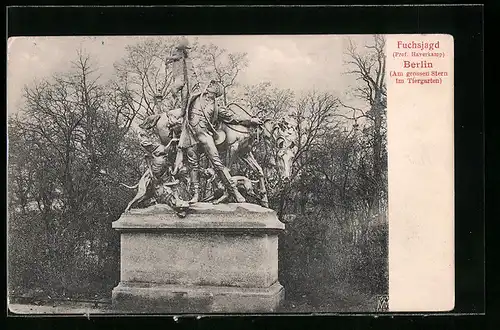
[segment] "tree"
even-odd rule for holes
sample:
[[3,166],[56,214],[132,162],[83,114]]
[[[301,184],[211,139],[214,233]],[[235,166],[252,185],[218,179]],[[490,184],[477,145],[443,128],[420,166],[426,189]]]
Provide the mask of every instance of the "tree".
[[367,120],[367,125],[363,131],[371,136],[372,154],[372,166],[373,182],[371,191],[372,197],[370,203],[370,212],[373,217],[381,213],[381,201],[386,195],[386,173],[385,130],[385,124],[387,101],[387,94],[385,78],[386,59],[385,50],[385,40],[384,36],[378,35],[373,36],[373,44],[367,44],[361,51],[351,39],[348,40],[349,44],[347,48],[345,64],[348,68],[346,73],[354,76],[359,83],[352,91],[354,96],[365,102],[368,107],[367,111],[351,105],[341,104],[346,108],[351,109],[355,120],[362,118]]
[[225,49],[213,44],[206,45],[202,45],[196,48],[193,53],[193,56],[199,58],[196,68],[202,80],[214,79],[222,85],[223,90],[222,101],[225,106],[228,102],[228,97],[231,92],[238,84],[237,78],[240,72],[248,66],[247,53],[230,53]]
[[[129,128],[136,118],[141,120],[149,115],[171,109],[175,107],[173,98],[169,97],[169,90],[173,78],[170,65],[165,65],[165,57],[170,54],[178,39],[173,37],[165,38],[149,38],[136,44],[127,47],[125,57],[115,65],[116,78],[111,82],[114,107],[121,110],[117,115],[124,120],[124,127]],[[206,45],[200,45],[196,40],[190,44],[189,56],[192,60],[199,82],[205,82],[212,78],[218,81],[223,85],[223,100],[226,105],[230,93],[237,84],[237,76],[247,65],[246,53],[230,53],[226,50],[212,44]]]
[[339,107],[338,99],[329,93],[319,93],[315,91],[310,91],[299,98],[289,116],[295,125],[297,136],[297,149],[293,164],[290,180],[293,183],[283,187],[281,194],[278,213],[282,215],[288,204],[293,204],[295,200],[306,201],[309,195],[307,191],[298,192],[296,184],[301,185],[300,178],[294,185],[294,180],[302,175],[304,170],[312,160],[311,156],[313,148],[323,148],[330,142],[324,138],[329,131],[335,130],[340,124],[334,119]]
[[247,85],[243,87],[239,97],[242,100],[247,104],[249,108],[259,112],[258,115],[262,117],[273,119],[277,119],[290,114],[295,104],[295,93],[289,89],[281,89],[274,86],[269,82],[263,82],[253,85]]
[[[128,141],[129,137],[115,119],[121,109],[115,108],[108,98],[109,94],[89,56],[79,52],[71,70],[34,83],[24,89],[25,105],[18,116],[9,119],[9,186],[30,222],[44,224],[43,229],[33,225],[32,230],[42,230],[42,233],[31,233],[44,239],[45,247],[38,246],[45,256],[48,267],[44,267],[47,279],[53,282],[54,287],[60,286],[67,287],[80,280],[82,276],[90,274],[99,275],[98,268],[91,272],[89,264],[79,264],[79,260],[94,260],[76,258],[81,249],[102,256],[95,260],[95,267],[103,267],[107,257],[105,252],[110,248],[109,243],[114,241],[117,249],[119,244],[109,224],[119,215],[131,194],[120,189],[117,181],[131,181],[136,179],[141,154],[137,143]],[[27,206],[37,204],[38,212],[27,214]],[[18,237],[17,244],[22,244],[23,240]],[[80,267],[87,267],[86,272]]]
[[123,127],[129,128],[136,118],[143,119],[149,115],[159,112],[158,105],[155,101],[157,96],[161,97],[167,104],[166,106],[170,108],[174,106],[171,99],[166,97],[172,82],[172,73],[165,65],[165,58],[170,52],[175,43],[176,39],[172,38],[149,38],[134,45],[126,46],[126,54],[124,58],[115,64],[115,78],[110,82],[113,106],[120,111],[116,115],[124,120]]
[[[36,183],[35,179],[37,171],[37,164],[42,163],[37,148],[25,148],[24,142],[30,140],[29,133],[23,130],[18,115],[14,115],[8,119],[8,147],[9,151],[8,160],[9,210],[14,211],[18,211],[24,214],[28,212],[29,203],[36,190]],[[33,159],[38,159],[34,163]]]

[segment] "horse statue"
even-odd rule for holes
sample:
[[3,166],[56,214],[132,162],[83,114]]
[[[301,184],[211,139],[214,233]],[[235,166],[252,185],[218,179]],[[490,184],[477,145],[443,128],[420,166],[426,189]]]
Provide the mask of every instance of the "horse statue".
[[[277,165],[279,175],[281,180],[285,181],[289,179],[291,170],[291,164],[297,150],[295,141],[296,137],[294,128],[289,125],[284,121],[277,121],[270,119],[264,119],[262,125],[256,130],[250,127],[222,122],[219,125],[215,142],[219,152],[226,152],[226,167],[231,168],[232,164],[238,159],[242,159],[257,176],[259,180],[259,193],[263,195],[261,201],[263,207],[268,207],[268,200],[265,179],[263,170],[256,160],[252,151],[254,146],[258,143],[261,143],[261,136],[264,141],[270,144],[275,153],[274,158],[271,158],[271,163]],[[239,109],[246,113],[244,109],[235,103],[231,103],[226,107],[237,114]]]
[[[264,141],[270,144],[275,155],[270,164],[276,164],[280,180],[287,181],[290,176],[292,162],[297,151],[295,129],[284,120],[278,121],[270,119],[264,119],[262,125],[256,129],[237,124],[231,124],[223,122],[219,123],[215,139],[216,147],[221,154],[225,154],[225,167],[230,168],[237,159],[242,159],[258,177],[259,185],[259,193],[262,197],[260,201],[263,207],[269,207],[265,179],[263,170],[254,157],[252,150],[255,145]],[[169,143],[171,139],[180,135],[181,126],[183,118],[181,109],[174,109],[163,113],[152,115],[146,118],[140,126],[143,129],[153,130],[163,144]],[[237,114],[242,111],[248,115],[248,112],[236,103],[232,103],[226,107]],[[175,176],[182,166],[182,155],[176,161],[172,172]]]

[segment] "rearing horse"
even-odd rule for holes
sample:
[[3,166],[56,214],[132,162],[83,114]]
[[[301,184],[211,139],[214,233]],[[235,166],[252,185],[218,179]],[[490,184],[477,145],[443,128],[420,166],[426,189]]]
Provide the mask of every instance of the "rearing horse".
[[[238,124],[230,124],[222,121],[219,125],[215,141],[218,151],[226,153],[226,167],[231,168],[232,164],[238,159],[242,159],[259,178],[259,190],[263,197],[261,201],[264,207],[268,207],[268,198],[263,169],[258,163],[255,158],[252,151],[256,143],[260,143],[260,136],[270,144],[276,152],[276,164],[281,179],[287,180],[290,175],[290,171],[291,163],[296,152],[295,139],[295,130],[284,122],[276,122],[270,119],[265,119],[262,125],[256,129]],[[240,109],[247,112],[237,104],[232,103],[227,106],[228,109],[235,113]]]
[[[260,136],[270,144],[276,152],[275,159],[279,174],[281,179],[286,180],[289,178],[290,174],[291,163],[297,151],[295,129],[284,121],[278,122],[267,118],[257,129],[237,124],[231,124],[224,122],[220,122],[217,128],[217,134],[214,139],[219,153],[226,153],[226,159],[225,166],[229,168],[238,159],[242,159],[259,178],[259,189],[262,196],[261,202],[263,207],[268,207],[268,199],[263,169],[258,163],[255,158],[252,151],[256,143],[260,143]],[[160,137],[161,144],[167,144],[172,137],[172,132],[178,136],[180,133],[180,124],[182,121],[180,109],[174,109],[161,114],[152,115],[146,118],[140,127],[146,129],[154,129],[155,133]],[[238,108],[248,114],[243,108],[234,103],[228,105],[227,108],[235,113],[239,112]],[[175,174],[181,165],[178,160],[172,173]]]

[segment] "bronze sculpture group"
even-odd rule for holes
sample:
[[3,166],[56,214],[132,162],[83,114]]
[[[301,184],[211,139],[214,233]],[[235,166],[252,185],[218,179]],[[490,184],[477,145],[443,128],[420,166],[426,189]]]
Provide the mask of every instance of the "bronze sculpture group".
[[[264,173],[254,156],[252,150],[256,143],[269,143],[276,158],[272,160],[276,163],[281,179],[287,179],[290,174],[290,166],[296,151],[295,130],[286,120],[277,121],[250,116],[249,110],[236,103],[220,106],[217,100],[222,94],[222,85],[213,79],[205,84],[195,84],[196,75],[188,55],[189,44],[183,37],[177,45],[172,56],[167,57],[166,64],[171,64],[174,78],[171,93],[175,100],[180,93],[180,107],[175,109],[149,116],[139,125],[141,145],[146,152],[147,168],[137,185],[129,188],[137,188],[137,194],[128,205],[125,212],[147,202],[165,203],[175,210],[180,217],[185,216],[191,205],[200,201],[218,203],[230,201],[239,203],[246,202],[244,194],[264,207],[269,207]],[[249,168],[257,180],[253,180],[244,175],[231,175],[232,164],[241,159]],[[190,198],[187,202],[179,196],[178,187],[181,181],[190,185]],[[207,184],[212,192],[209,196],[200,196],[200,178],[205,178],[205,189]],[[209,165],[202,167],[202,159]]]

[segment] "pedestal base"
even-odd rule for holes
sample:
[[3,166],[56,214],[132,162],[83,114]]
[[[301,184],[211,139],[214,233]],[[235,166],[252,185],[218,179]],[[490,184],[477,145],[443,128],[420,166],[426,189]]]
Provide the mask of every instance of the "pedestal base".
[[186,313],[252,313],[275,312],[284,298],[284,289],[278,282],[267,288],[248,288],[212,286],[188,286],[141,283],[122,283],[113,289],[113,305],[118,311],[140,313],[167,313],[171,314]]
[[157,205],[144,209],[124,213],[120,219],[113,223],[113,228],[119,231],[121,236],[121,264],[120,283],[112,292],[113,308],[121,312],[140,313],[167,313],[171,314],[184,313],[258,313],[275,312],[284,298],[284,290],[278,280],[278,234],[284,230],[284,224],[279,221],[274,211],[252,204],[227,204],[215,205],[204,203],[193,204],[186,218],[181,219],[166,205]]

